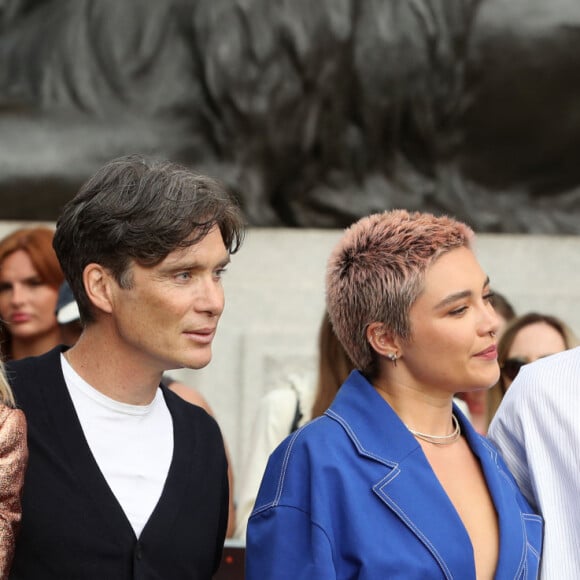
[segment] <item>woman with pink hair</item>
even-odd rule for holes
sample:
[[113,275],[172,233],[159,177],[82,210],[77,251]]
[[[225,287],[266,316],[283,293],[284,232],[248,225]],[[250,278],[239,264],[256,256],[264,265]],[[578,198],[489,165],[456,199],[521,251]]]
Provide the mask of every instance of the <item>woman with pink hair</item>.
[[500,578],[536,579],[542,542],[542,521],[524,498],[495,448],[477,433],[453,401],[454,393],[490,388],[498,379],[497,336],[499,321],[493,307],[489,280],[472,251],[473,233],[467,225],[449,218],[397,210],[364,217],[347,230],[330,256],[326,282],[327,308],[334,330],[357,370],[349,375],[326,413],[289,436],[271,455],[247,530],[247,580],[256,580],[416,578],[460,578],[464,580]]

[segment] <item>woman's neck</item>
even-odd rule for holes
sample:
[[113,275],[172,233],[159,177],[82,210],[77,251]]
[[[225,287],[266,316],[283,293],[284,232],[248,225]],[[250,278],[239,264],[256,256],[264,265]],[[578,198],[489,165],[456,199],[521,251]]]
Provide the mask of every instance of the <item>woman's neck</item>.
[[376,390],[387,402],[405,425],[409,428],[420,432],[438,436],[445,436],[452,432],[453,428],[452,417],[452,407],[453,395],[445,393],[432,393],[402,384],[395,384],[379,379],[371,382]]

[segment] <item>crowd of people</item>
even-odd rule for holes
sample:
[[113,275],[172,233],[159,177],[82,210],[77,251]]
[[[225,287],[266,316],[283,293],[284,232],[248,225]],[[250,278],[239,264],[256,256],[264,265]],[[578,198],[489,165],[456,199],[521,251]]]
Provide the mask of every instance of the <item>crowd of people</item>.
[[29,227],[10,232],[0,243],[0,578],[33,579],[171,578],[210,579],[219,567],[225,538],[234,536],[246,544],[246,577],[250,580],[374,578],[576,578],[580,572],[580,514],[574,507],[579,488],[576,465],[580,447],[578,379],[580,351],[571,328],[555,315],[533,312],[521,314],[495,289],[472,251],[474,234],[466,224],[445,216],[394,209],[362,218],[345,231],[328,259],[325,311],[320,324],[317,372],[290,375],[286,386],[270,391],[256,407],[251,446],[236,485],[227,448],[210,406],[198,391],[171,378],[171,368],[204,368],[211,360],[213,339],[225,304],[221,276],[244,239],[244,218],[232,194],[218,181],[173,164],[130,155],[105,164],[64,208],[55,228]]

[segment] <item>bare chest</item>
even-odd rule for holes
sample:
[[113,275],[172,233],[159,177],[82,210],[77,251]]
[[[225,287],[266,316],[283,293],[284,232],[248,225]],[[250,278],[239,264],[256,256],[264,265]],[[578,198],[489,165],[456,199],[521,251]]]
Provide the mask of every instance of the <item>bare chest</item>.
[[499,546],[499,531],[496,511],[478,460],[472,453],[464,439],[460,439],[456,444],[448,447],[437,447],[428,443],[421,444],[426,456],[434,472],[455,508],[471,540],[474,552],[477,580],[492,579],[497,565]]

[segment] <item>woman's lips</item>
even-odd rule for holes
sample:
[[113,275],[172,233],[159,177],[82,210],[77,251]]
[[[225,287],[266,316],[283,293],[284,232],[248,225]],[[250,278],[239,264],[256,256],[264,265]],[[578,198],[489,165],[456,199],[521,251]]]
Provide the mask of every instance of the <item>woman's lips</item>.
[[16,324],[28,322],[31,318],[31,316],[25,313],[15,313],[10,317],[10,321],[12,324]]
[[497,359],[497,346],[495,345],[491,345],[491,346],[479,352],[475,355],[476,357],[481,358],[488,360],[493,360]]

